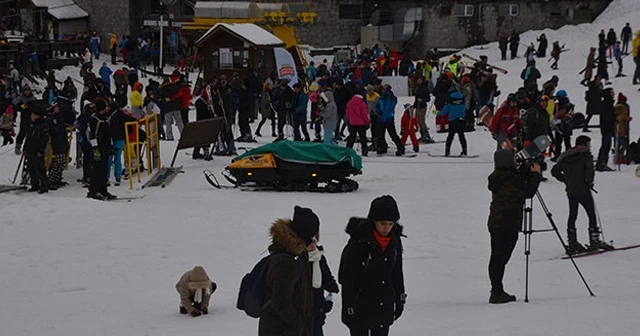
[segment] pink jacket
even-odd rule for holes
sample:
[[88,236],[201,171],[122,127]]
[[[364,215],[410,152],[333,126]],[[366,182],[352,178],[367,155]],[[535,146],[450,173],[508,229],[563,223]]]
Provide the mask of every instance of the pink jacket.
[[350,125],[354,126],[358,126],[369,125],[370,121],[367,105],[364,101],[362,95],[354,95],[351,100],[347,103],[346,110],[346,116],[348,121]]

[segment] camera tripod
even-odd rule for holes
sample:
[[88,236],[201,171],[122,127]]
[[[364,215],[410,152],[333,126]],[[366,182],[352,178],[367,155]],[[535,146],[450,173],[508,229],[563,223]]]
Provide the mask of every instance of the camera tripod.
[[[568,252],[568,248],[565,244],[552,217],[553,216],[546,205],[539,191],[536,191],[537,198],[545,214],[551,225],[552,229],[543,229],[537,230],[533,229],[533,198],[529,199],[528,204],[525,204],[524,213],[523,233],[525,236],[525,247],[526,267],[525,290],[525,298],[524,302],[529,302],[528,294],[529,288],[529,257],[531,253],[531,237],[533,233],[550,232],[554,230],[556,234],[566,252]],[[585,286],[591,296],[595,296],[577,265],[571,254],[567,253],[572,263]]]

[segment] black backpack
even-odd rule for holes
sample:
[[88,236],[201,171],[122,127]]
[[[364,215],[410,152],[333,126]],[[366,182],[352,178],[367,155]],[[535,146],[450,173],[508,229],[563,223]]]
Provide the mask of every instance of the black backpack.
[[[261,314],[262,308],[265,304],[264,299],[266,274],[269,262],[272,257],[283,255],[289,255],[284,253],[274,253],[262,258],[254,267],[251,272],[246,274],[241,281],[236,307],[245,312],[249,317],[259,318]],[[298,267],[296,281],[300,278],[301,269],[299,262],[299,258],[295,257]]]

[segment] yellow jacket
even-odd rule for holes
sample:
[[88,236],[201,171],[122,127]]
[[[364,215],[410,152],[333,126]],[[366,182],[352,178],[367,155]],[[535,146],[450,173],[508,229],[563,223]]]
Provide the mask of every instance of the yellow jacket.
[[113,49],[117,47],[119,43],[118,40],[116,33],[111,35],[110,44],[110,49]]
[[638,51],[640,47],[640,29],[637,33],[635,38],[633,39],[632,44],[633,48],[632,49],[632,57],[635,59],[638,55]]
[[133,90],[130,96],[130,105],[133,107],[142,107],[144,102],[143,99],[143,98],[140,92]]

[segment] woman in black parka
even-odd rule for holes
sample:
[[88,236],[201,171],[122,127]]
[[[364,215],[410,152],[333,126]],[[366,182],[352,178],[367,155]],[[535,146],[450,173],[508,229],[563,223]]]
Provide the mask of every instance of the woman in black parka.
[[390,196],[386,195],[373,199],[367,218],[352,217],[349,221],[346,230],[350,238],[342,254],[339,272],[339,281],[342,286],[342,321],[350,330],[350,336],[388,336],[390,325],[402,315],[406,298],[402,262],[402,227],[397,223],[400,217],[396,201]]

